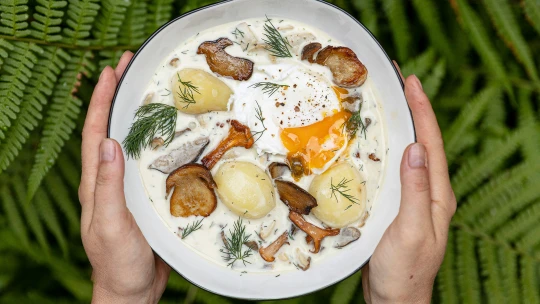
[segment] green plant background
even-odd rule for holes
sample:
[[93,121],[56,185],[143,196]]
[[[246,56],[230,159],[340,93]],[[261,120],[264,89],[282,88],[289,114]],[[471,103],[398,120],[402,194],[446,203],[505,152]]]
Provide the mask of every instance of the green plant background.
[[[400,63],[404,74],[416,74],[422,81],[436,111],[444,137],[453,185],[460,206],[452,222],[445,259],[435,284],[433,301],[444,303],[540,303],[540,138],[539,109],[540,0],[409,0],[333,0],[335,4],[344,8],[361,21],[373,32],[390,55]],[[77,190],[80,177],[80,134],[91,92],[101,69],[106,65],[114,66],[125,49],[134,50],[159,26],[182,13],[214,1],[191,0],[0,0],[0,303],[38,303],[89,302],[91,295],[90,267],[80,241]],[[285,301],[289,303],[342,303],[363,302],[359,272],[339,284],[310,295]],[[191,285],[176,274],[172,274],[162,302],[207,303],[227,303],[236,301],[219,297]]]

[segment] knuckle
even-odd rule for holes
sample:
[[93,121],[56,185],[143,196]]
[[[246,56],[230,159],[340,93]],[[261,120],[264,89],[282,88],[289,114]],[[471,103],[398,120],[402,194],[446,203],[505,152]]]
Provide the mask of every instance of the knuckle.
[[96,180],[96,184],[99,186],[104,186],[109,184],[114,180],[114,176],[115,177],[113,172],[106,172],[100,171],[98,175]]
[[[413,181],[413,188],[415,191],[416,192],[422,192],[429,191],[430,187],[429,180],[429,178],[427,174],[420,174],[416,176]],[[422,173],[426,173],[428,172],[424,172]]]

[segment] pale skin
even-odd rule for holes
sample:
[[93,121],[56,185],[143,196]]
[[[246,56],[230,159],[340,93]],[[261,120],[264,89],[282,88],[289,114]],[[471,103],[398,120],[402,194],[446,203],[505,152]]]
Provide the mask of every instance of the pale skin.
[[[107,127],[110,108],[116,87],[133,54],[127,51],[121,58],[116,68],[105,67],[95,88],[88,111],[83,131],[82,154],[82,174],[79,197],[82,206],[81,223],[81,234],[84,247],[93,268],[93,303],[157,303],[165,289],[171,268],[155,255],[126,206],[123,183],[124,173],[124,158],[121,146],[114,140],[107,138]],[[410,76],[405,81],[406,87],[405,92],[415,121],[418,143],[409,146],[404,154],[401,166],[402,194],[401,205],[398,216],[385,233],[370,261],[362,271],[364,293],[367,303],[429,303],[435,276],[443,259],[450,219],[455,212],[456,204],[449,180],[442,139],[436,119],[430,104],[415,76]]]

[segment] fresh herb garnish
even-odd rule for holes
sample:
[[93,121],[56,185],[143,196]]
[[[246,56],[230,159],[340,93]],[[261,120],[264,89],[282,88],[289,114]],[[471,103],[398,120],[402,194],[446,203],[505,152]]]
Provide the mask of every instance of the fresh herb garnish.
[[363,121],[362,120],[360,113],[361,107],[361,103],[360,105],[360,109],[357,111],[352,113],[352,115],[343,125],[346,130],[351,138],[355,138],[354,137],[357,133],[359,131],[364,134],[364,138],[366,139],[367,138],[366,131],[366,127]]
[[275,93],[281,88],[287,88],[290,86],[286,85],[279,84],[268,82],[259,82],[249,86],[251,89],[251,87],[256,88],[262,88],[263,93],[268,94],[270,98],[274,93]]
[[243,38],[244,36],[244,32],[238,29],[238,28],[234,28],[236,29],[231,33],[235,36],[235,39],[238,39],[238,35],[239,36]]
[[177,74],[178,80],[180,84],[179,87],[178,95],[182,102],[187,104],[183,107],[185,109],[189,107],[190,104],[195,104],[196,102],[194,99],[194,91],[198,94],[200,94],[197,87],[195,86],[189,81],[186,82],[182,81],[178,73]]
[[176,107],[171,106],[159,103],[149,103],[151,104],[141,106],[135,113],[135,121],[131,127],[128,135],[123,142],[127,157],[131,157],[135,159],[140,157],[141,150],[147,146],[150,146],[152,141],[159,132],[164,140],[164,145],[167,146],[174,138],[177,116],[177,111]]
[[266,49],[275,57],[292,57],[292,55],[288,48],[288,47],[292,47],[288,40],[285,39],[275,27],[272,23],[270,19],[267,17],[265,24],[263,28],[266,39],[263,38],[263,40],[267,45]]
[[256,100],[257,107],[255,109],[256,114],[255,115],[256,119],[260,122],[262,126],[262,130],[254,132],[252,132],[252,138],[257,137],[255,140],[255,142],[259,140],[267,129],[264,124],[264,119],[265,119],[262,115],[262,110],[260,106]]
[[243,249],[244,245],[249,239],[250,235],[246,235],[245,228],[241,217],[233,224],[233,231],[229,230],[230,236],[226,237],[226,240],[222,249],[219,251],[225,255],[223,257],[226,262],[228,262],[227,266],[233,267],[235,262],[240,261],[245,265],[250,262],[246,259],[252,255],[252,249],[246,246],[246,250]]
[[338,193],[354,204],[359,204],[358,199],[352,195],[351,195],[346,192],[350,191],[349,187],[347,184],[353,180],[348,180],[344,178],[336,185],[334,185],[331,178],[331,184],[330,188],[332,192],[331,191],[331,196],[335,197],[336,201],[338,200],[336,192]]
[[198,230],[202,227],[202,221],[205,219],[203,218],[198,221],[192,222],[192,223],[187,225],[183,230],[182,228],[182,233],[181,238],[183,239],[185,238],[193,232],[197,231]]

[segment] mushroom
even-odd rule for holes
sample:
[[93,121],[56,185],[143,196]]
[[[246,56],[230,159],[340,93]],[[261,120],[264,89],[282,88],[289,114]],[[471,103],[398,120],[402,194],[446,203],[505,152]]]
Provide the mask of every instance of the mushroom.
[[305,271],[310,268],[311,257],[308,256],[301,251],[300,250],[299,248],[296,248],[296,266],[304,271]]
[[231,127],[229,130],[228,136],[220,142],[218,146],[201,160],[202,164],[208,168],[208,169],[212,169],[213,167],[221,158],[228,150],[234,147],[243,147],[247,149],[251,148],[254,143],[253,137],[249,128],[236,120],[230,120]]
[[334,82],[339,86],[346,88],[352,88],[361,86],[367,78],[368,72],[366,68],[351,49],[346,47],[339,47],[327,46],[317,54],[316,63],[322,65],[326,66],[332,71]]
[[317,42],[313,42],[308,44],[303,48],[301,56],[301,60],[306,60],[311,63],[315,63],[314,57],[315,53],[321,49],[322,45],[321,44]]
[[253,241],[246,241],[248,242],[244,242],[244,246],[245,245],[249,248],[254,251],[257,251],[259,248],[257,242]]
[[259,237],[264,240],[274,231],[274,229],[276,222],[274,219],[270,224],[266,226],[262,225],[261,226],[259,234]]
[[274,255],[275,255],[284,244],[289,244],[288,239],[288,232],[286,231],[278,237],[275,241],[265,248],[263,247],[260,248],[259,251],[260,254],[263,259],[268,262],[273,262],[275,259]]
[[380,160],[374,153],[370,153],[368,157],[369,157],[370,160],[377,162],[381,161]]
[[340,249],[355,241],[359,239],[361,235],[361,232],[357,229],[353,227],[347,227],[342,229],[338,238],[338,239],[335,244],[334,247]]
[[[157,137],[152,140],[151,145],[152,150],[155,150],[160,147],[164,145],[164,141],[163,138],[159,137]],[[168,171],[167,173],[169,173]]]
[[309,193],[292,182],[280,180],[275,180],[276,187],[280,198],[289,208],[293,212],[307,215],[310,213],[311,209],[317,206],[317,202],[315,198]]
[[217,199],[214,191],[216,185],[209,170],[204,166],[197,164],[187,164],[177,169],[170,174],[166,181],[166,190],[167,196],[174,188],[170,201],[170,214],[176,217],[186,217],[194,215],[207,217],[215,210],[217,203]]
[[252,76],[254,63],[247,59],[235,57],[226,53],[224,49],[229,46],[233,45],[233,42],[227,38],[220,38],[215,41],[208,41],[204,42],[198,47],[197,54],[203,54],[206,56],[206,60],[210,68],[213,72],[225,77],[230,77],[236,80],[242,81],[247,80]]
[[186,164],[193,162],[198,158],[209,143],[209,139],[206,137],[201,137],[193,141],[187,142],[182,145],[178,148],[172,150],[169,154],[161,156],[151,163],[148,168],[157,170],[163,173],[169,174],[177,168]]
[[307,243],[313,241],[314,245],[314,249],[310,251],[313,253],[318,253],[320,250],[321,242],[325,237],[338,235],[341,229],[323,229],[312,224],[308,222],[298,213],[291,211],[289,214],[289,218],[296,226],[307,234],[306,239]]
[[175,57],[176,58],[171,59],[169,63],[170,66],[177,67],[178,65],[179,58]]
[[290,171],[290,169],[288,165],[284,163],[283,163],[274,162],[270,164],[269,169],[270,174],[273,179],[283,176],[286,172]]

